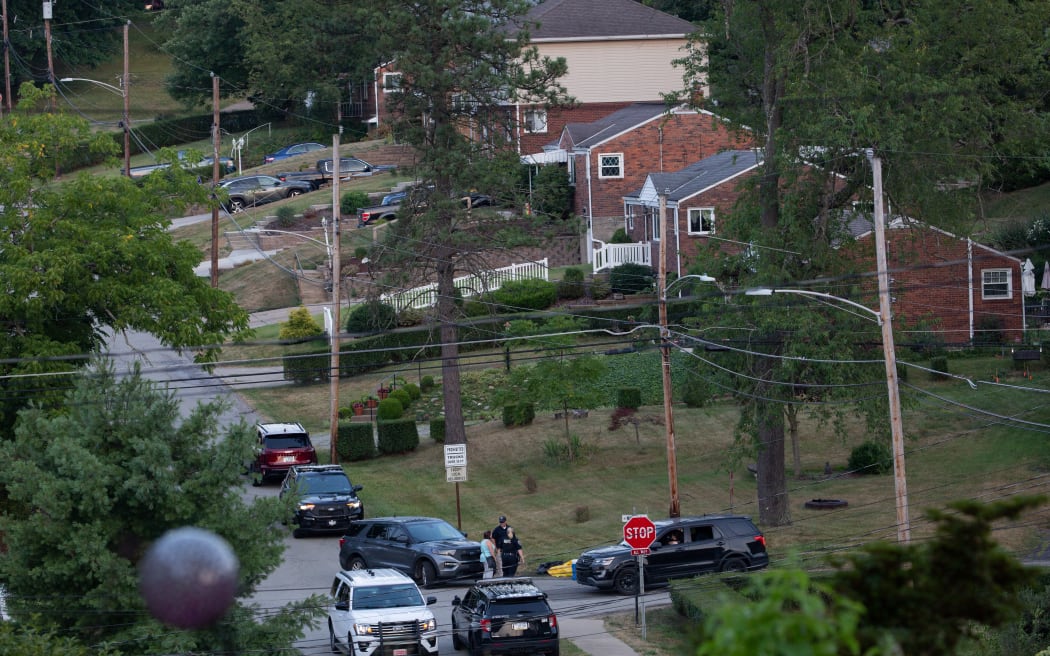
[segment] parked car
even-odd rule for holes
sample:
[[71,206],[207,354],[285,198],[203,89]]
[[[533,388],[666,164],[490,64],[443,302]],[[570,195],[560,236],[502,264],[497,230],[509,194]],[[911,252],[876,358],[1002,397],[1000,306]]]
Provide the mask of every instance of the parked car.
[[301,423],[261,423],[256,426],[257,437],[256,456],[249,465],[248,472],[254,486],[261,485],[268,478],[286,475],[289,469],[297,465],[318,464],[317,455],[308,433]]
[[313,191],[312,185],[306,182],[296,181],[283,182],[275,177],[267,175],[251,175],[228,179],[219,183],[218,187],[226,191],[228,198],[223,201],[223,206],[230,212],[239,212],[248,207],[252,207],[296,196]]
[[293,532],[293,537],[300,537],[309,532],[346,531],[351,521],[364,518],[364,507],[356,493],[362,489],[363,485],[352,485],[341,465],[296,465],[289,468],[281,487],[280,498],[293,496],[297,499],[292,521],[298,526]]
[[457,596],[452,599],[452,642],[455,649],[467,649],[469,654],[536,654],[559,655],[559,635],[557,619],[547,600],[547,595],[532,583],[530,577],[487,579],[476,582],[461,599]]
[[[673,578],[689,577],[704,573],[724,571],[742,572],[768,567],[769,560],[764,536],[749,517],[738,515],[710,515],[656,521],[656,536],[645,566],[645,584],[665,582]],[[622,594],[636,594],[639,585],[637,564],[629,546],[623,542],[617,545],[588,550],[576,560],[576,579],[578,583],[605,589],[611,588]]]
[[314,142],[307,142],[303,143],[299,143],[286,146],[272,153],[264,155],[264,163],[269,163],[281,160],[315,151],[326,149],[325,145]]
[[400,655],[425,656],[438,654],[438,636],[436,620],[428,606],[436,603],[436,596],[424,597],[414,582],[403,574],[391,569],[343,571],[336,574],[330,591],[331,599],[327,610],[331,652],[360,656],[389,656]]
[[465,535],[443,519],[424,517],[384,517],[352,522],[346,534],[340,540],[339,562],[343,570],[358,570],[379,567],[393,568],[414,578],[421,586],[429,587],[440,581],[463,579],[482,579],[484,567],[480,559],[481,549],[479,542],[467,540]]

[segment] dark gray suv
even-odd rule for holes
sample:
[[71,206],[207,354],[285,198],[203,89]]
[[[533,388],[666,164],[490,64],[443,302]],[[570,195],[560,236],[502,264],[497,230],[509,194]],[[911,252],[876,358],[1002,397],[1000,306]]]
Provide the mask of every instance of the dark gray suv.
[[429,587],[440,581],[463,579],[480,579],[484,572],[480,543],[466,539],[465,535],[443,519],[424,517],[385,517],[352,522],[340,542],[339,562],[343,570],[354,570],[376,568],[393,568],[412,577],[420,586]]
[[[645,585],[706,573],[724,571],[741,572],[768,567],[769,559],[763,534],[748,517],[739,515],[708,515],[656,521],[656,538],[646,559],[645,572]],[[635,594],[639,588],[639,575],[636,559],[625,543],[586,551],[576,560],[575,575],[578,583],[605,589],[614,589],[622,594]]]
[[547,595],[533,584],[529,577],[488,579],[476,582],[461,599],[457,595],[452,602],[452,642],[455,649],[467,648],[471,655],[528,654],[545,654],[549,656],[559,656],[559,632],[557,619],[547,600]]

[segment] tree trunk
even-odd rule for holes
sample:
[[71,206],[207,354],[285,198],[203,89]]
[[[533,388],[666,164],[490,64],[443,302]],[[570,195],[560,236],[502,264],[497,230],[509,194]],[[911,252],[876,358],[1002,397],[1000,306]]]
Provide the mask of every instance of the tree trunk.
[[455,292],[453,283],[455,268],[451,258],[443,259],[438,267],[438,289],[437,312],[440,325],[441,351],[442,391],[445,419],[445,444],[465,444],[466,440],[461,401],[461,389],[459,363],[458,331],[455,319],[457,308],[455,304]]
[[[760,524],[764,526],[782,526],[791,524],[789,499],[786,485],[784,411],[783,404],[776,400],[778,393],[777,386],[770,383],[774,378],[776,362],[773,357],[758,357],[755,362],[754,371],[758,382],[755,388],[755,411],[757,458],[757,487]],[[769,351],[774,357],[782,352],[781,336],[774,334],[760,341],[772,344]]]
[[786,416],[788,424],[792,449],[794,472],[795,479],[801,478],[802,474],[800,455],[800,448],[798,436],[798,406],[789,404],[786,410]]

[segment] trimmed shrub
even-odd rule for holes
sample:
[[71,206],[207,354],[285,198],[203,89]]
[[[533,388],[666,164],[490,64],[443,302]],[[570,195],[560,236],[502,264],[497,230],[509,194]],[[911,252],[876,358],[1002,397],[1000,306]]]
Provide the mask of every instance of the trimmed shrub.
[[337,441],[336,448],[340,461],[346,462],[364,460],[373,458],[377,456],[372,425],[368,423],[347,422],[339,422],[337,429]]
[[381,421],[399,420],[404,414],[404,407],[400,400],[396,398],[387,396],[387,398],[380,400],[377,409],[377,419]]
[[433,376],[427,375],[421,378],[420,389],[424,392],[428,392],[435,387],[435,382]]
[[557,297],[563,299],[574,299],[582,297],[585,293],[584,282],[585,277],[584,273],[581,269],[573,267],[566,270],[562,279],[557,284]]
[[603,277],[594,277],[589,284],[584,287],[589,287],[591,299],[599,300],[605,299],[610,296],[612,290],[608,280]]
[[444,443],[445,439],[446,429],[445,418],[442,416],[430,420],[429,424],[430,432],[430,436],[435,442]]
[[628,235],[625,229],[621,227],[615,230],[609,241],[612,244],[622,244],[633,243],[633,240]]
[[394,398],[400,401],[404,410],[407,410],[411,404],[411,397],[409,393],[401,387],[390,391],[388,398]]
[[338,419],[350,419],[353,415],[353,408],[345,406],[338,409]]
[[613,293],[632,294],[643,292],[652,289],[656,279],[656,275],[652,267],[640,264],[628,263],[613,268],[610,272],[610,285]]
[[411,401],[415,401],[421,397],[421,391],[418,385],[411,383],[406,383],[400,388],[407,393]]
[[534,404],[530,403],[520,403],[507,405],[503,407],[502,417],[504,426],[508,427],[515,426],[523,426],[531,424],[535,416]]
[[324,330],[322,326],[316,322],[306,307],[300,307],[292,310],[289,314],[288,322],[280,325],[278,337],[282,340],[303,340],[319,336],[323,334]]
[[982,315],[977,322],[974,338],[974,345],[980,346],[999,345],[1005,343],[1004,332],[1003,334],[1004,324],[1002,318],[995,315]]
[[497,290],[490,294],[490,300],[498,306],[497,311],[510,313],[531,310],[543,310],[554,304],[557,299],[557,287],[554,283],[538,279],[526,279],[506,282]]
[[946,356],[938,356],[931,359],[930,364],[930,369],[932,369],[931,376],[933,380],[948,380],[950,377],[946,375],[948,372],[948,361]]
[[616,405],[617,408],[627,408],[636,410],[642,405],[642,396],[640,388],[621,388],[617,390]]
[[294,225],[296,221],[295,211],[293,207],[289,206],[281,206],[276,210],[277,224],[279,228],[288,228]]
[[349,313],[346,323],[346,331],[352,333],[374,332],[388,330],[397,326],[397,315],[393,306],[377,301],[368,301],[357,306]]
[[283,373],[283,378],[298,384],[306,384],[316,381],[325,381],[329,380],[331,361],[331,354],[328,346],[314,351],[295,355],[286,355],[282,357]]
[[341,195],[340,200],[340,210],[341,214],[346,215],[356,214],[357,210],[363,207],[367,207],[372,204],[367,194],[361,191],[350,191]]
[[377,422],[379,452],[383,454],[398,454],[405,453],[415,450],[419,445],[418,427],[413,419],[398,419]]
[[852,472],[859,474],[882,474],[892,469],[892,455],[888,446],[884,443],[872,441],[866,441],[853,449],[850,455],[847,468]]

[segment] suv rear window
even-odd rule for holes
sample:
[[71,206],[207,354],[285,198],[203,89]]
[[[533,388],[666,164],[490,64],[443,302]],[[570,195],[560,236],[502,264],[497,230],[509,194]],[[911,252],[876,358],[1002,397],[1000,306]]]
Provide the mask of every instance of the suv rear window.
[[264,446],[268,449],[288,449],[305,448],[311,446],[309,438],[306,434],[284,434],[280,435],[266,436],[264,439]]
[[494,600],[491,602],[488,615],[493,618],[502,618],[529,617],[546,616],[550,611],[548,606],[543,600]]
[[754,524],[746,519],[739,518],[723,520],[720,524],[720,528],[728,535],[754,535],[760,532]]

